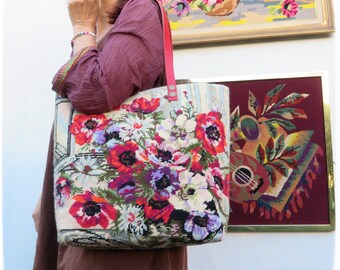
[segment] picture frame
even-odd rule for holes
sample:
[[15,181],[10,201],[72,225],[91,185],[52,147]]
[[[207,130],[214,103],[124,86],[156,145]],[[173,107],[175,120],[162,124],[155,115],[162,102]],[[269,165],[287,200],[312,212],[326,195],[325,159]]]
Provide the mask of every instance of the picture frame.
[[234,77],[199,79],[191,79],[190,82],[204,82],[222,84],[229,87],[230,95],[230,178],[229,176],[231,211],[229,225],[229,231],[234,232],[327,232],[335,230],[335,211],[334,180],[330,115],[330,106],[328,96],[327,74],[322,72],[304,74],[288,74],[261,76]]
[[173,44],[178,46],[183,45],[209,43],[238,40],[246,40],[262,38],[272,38],[286,36],[295,36],[310,35],[330,33],[334,31],[333,9],[331,0],[208,0],[160,0],[168,14],[173,38]]

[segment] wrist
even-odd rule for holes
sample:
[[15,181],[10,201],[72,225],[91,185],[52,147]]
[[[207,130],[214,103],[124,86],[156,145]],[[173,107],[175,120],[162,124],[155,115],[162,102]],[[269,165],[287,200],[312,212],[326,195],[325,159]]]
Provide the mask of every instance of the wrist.
[[93,32],[87,31],[83,31],[85,32],[79,32],[75,35],[71,41],[71,46],[73,49],[74,45],[74,44],[76,40],[81,38],[84,39],[83,36],[84,38],[87,35],[92,36],[92,39],[88,39],[90,38],[86,37],[86,40],[90,41],[92,43],[93,40],[94,42],[96,38],[96,34]]
[[81,32],[95,32],[96,28],[95,24],[91,23],[74,23],[73,26],[73,35],[76,35]]

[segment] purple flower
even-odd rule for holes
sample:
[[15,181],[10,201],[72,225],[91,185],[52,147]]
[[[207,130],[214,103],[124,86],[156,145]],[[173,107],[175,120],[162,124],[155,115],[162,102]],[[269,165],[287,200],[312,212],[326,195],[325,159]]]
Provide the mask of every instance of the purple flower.
[[178,189],[179,191],[180,185],[178,177],[178,173],[176,171],[172,171],[170,168],[166,167],[160,167],[149,171],[147,175],[147,179],[149,182],[152,188],[160,195],[164,197],[169,197],[171,193],[172,194],[175,194]]
[[56,203],[59,207],[63,207],[64,206],[66,201],[70,198],[71,190],[71,183],[68,178],[63,177],[59,177],[55,185],[55,193]]
[[136,191],[136,185],[131,175],[122,175],[112,180],[108,183],[108,188],[112,189],[116,191],[118,195],[124,198],[126,202],[130,202],[136,199],[136,196],[134,195]]
[[209,234],[209,233],[217,231],[220,227],[221,227],[222,223],[220,219],[217,215],[209,213],[195,212],[191,212],[184,225],[184,230],[187,232],[192,234],[193,239],[198,241],[200,240],[204,240]]
[[117,143],[118,141],[122,141],[121,135],[122,136],[120,127],[114,124],[111,124],[107,129],[103,130],[99,130],[95,132],[93,136],[95,144],[102,145],[106,144],[109,148],[113,148]]
[[171,8],[173,8],[178,16],[184,16],[188,15],[190,7],[189,8],[189,3],[185,0],[178,0],[180,1],[175,1],[171,4]]

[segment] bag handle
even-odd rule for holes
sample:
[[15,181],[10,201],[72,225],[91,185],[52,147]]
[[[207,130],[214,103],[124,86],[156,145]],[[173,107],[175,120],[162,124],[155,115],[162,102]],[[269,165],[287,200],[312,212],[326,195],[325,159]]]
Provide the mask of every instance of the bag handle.
[[166,12],[158,0],[155,0],[158,4],[162,14],[163,37],[164,51],[165,70],[166,76],[168,95],[168,100],[170,101],[174,101],[178,100],[177,89],[174,71],[173,54],[173,47],[172,40],[171,31],[169,23],[169,20]]
[[[174,71],[173,54],[173,48],[171,32],[169,21],[167,14],[159,0],[152,0],[156,2],[161,12],[163,32],[164,57],[165,67],[165,73],[167,85],[167,99],[170,101],[178,101],[177,89]],[[130,4],[133,0],[129,0],[125,5],[122,11]]]

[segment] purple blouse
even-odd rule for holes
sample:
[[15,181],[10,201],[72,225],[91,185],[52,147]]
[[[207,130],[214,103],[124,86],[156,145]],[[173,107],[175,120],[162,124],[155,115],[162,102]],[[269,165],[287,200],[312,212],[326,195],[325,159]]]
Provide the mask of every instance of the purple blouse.
[[[61,95],[67,96],[75,109],[81,112],[90,114],[95,113],[100,113],[109,111],[123,103],[124,100],[138,91],[149,89],[162,83],[162,77],[164,68],[162,27],[157,6],[150,1],[134,1],[127,5],[123,10],[113,27],[98,46],[90,48],[68,72],[65,80],[61,89],[59,89]],[[61,68],[53,80],[53,89],[56,88],[57,79],[64,68]]]
[[[67,96],[76,110],[89,114],[109,111],[118,106],[127,98],[136,92],[163,85],[163,68],[164,64],[163,53],[162,32],[159,9],[156,3],[149,0],[134,0],[121,13],[112,29],[105,37],[97,48],[92,47],[74,63],[70,69],[65,73],[65,66],[68,66],[74,57],[59,70],[53,81],[53,89],[62,95]],[[52,132],[49,148],[42,194],[40,215],[35,259],[33,269],[38,270],[130,270],[134,269],[145,270],[187,270],[187,252],[185,247],[147,250],[95,250],[69,246],[62,246],[58,244],[54,212],[53,183],[53,134]]]

